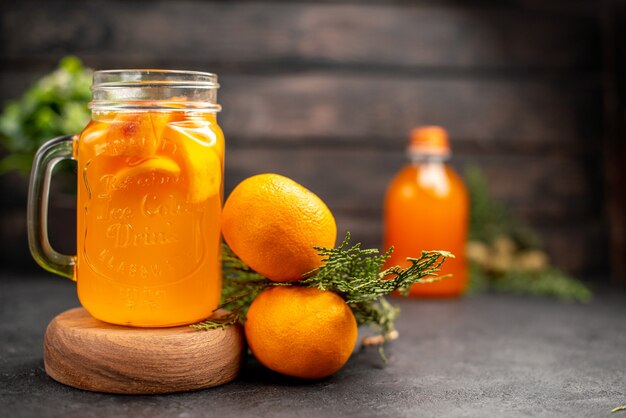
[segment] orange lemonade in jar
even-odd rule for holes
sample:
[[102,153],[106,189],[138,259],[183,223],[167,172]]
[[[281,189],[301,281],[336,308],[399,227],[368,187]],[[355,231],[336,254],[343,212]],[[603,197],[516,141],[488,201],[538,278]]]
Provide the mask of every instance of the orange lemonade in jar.
[[436,125],[413,129],[407,153],[411,161],[397,174],[388,187],[384,203],[384,249],[394,246],[394,251],[387,263],[388,266],[398,265],[409,266],[408,257],[418,258],[423,250],[447,250],[454,254],[455,258],[447,260],[441,269],[440,275],[451,274],[451,277],[431,283],[416,283],[410,288],[409,296],[424,297],[457,297],[465,291],[468,281],[468,270],[465,254],[468,226],[468,195],[462,180],[447,162],[450,152],[446,131]]
[[170,326],[191,323],[208,317],[218,305],[221,289],[220,222],[223,195],[224,137],[215,117],[219,107],[215,102],[216,76],[206,73],[143,70],[98,72],[94,76],[92,120],[74,143],[74,157],[78,162],[77,244],[76,277],[80,302],[95,318],[120,325],[141,326]]

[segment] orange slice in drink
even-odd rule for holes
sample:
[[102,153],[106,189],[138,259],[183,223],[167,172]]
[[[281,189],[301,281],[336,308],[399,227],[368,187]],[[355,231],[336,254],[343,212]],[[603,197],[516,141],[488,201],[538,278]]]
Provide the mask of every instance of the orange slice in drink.
[[175,122],[168,124],[164,132],[164,139],[173,143],[176,147],[175,156],[188,180],[188,198],[191,203],[199,203],[220,192],[222,172],[221,160],[219,152],[217,135],[207,126],[206,129],[201,129],[203,125],[207,125],[207,121],[185,121],[183,122]]
[[123,179],[135,177],[139,175],[147,174],[155,172],[168,175],[174,178],[180,176],[180,166],[170,158],[159,156],[147,159],[136,165],[126,167],[115,174],[116,178],[121,180]]
[[109,127],[109,123],[91,120],[81,134],[80,140],[83,142],[85,147],[92,149],[95,154],[98,155],[106,148],[106,141]]
[[150,115],[145,112],[119,112],[110,123],[105,143],[101,144],[98,154],[109,156],[138,157],[143,158],[155,155],[159,145],[160,138],[156,136]]
[[154,135],[157,139],[161,139],[164,131],[168,124],[174,122],[179,122],[185,120],[185,113],[178,111],[152,111],[147,113],[147,117],[148,116],[153,129]]
[[[161,156],[155,156],[132,165],[123,168],[117,171],[109,184],[113,188],[119,190],[126,190],[134,184],[138,184],[145,181],[149,181],[151,176],[159,175],[157,176],[168,178],[167,182],[172,183],[176,182],[180,176],[181,170],[178,164],[170,158]],[[161,183],[166,181],[164,179],[160,179]]]

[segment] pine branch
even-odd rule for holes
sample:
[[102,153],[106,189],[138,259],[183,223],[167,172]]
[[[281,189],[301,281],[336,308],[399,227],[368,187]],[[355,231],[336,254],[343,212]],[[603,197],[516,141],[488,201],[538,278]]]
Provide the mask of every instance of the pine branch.
[[[546,254],[541,251],[541,243],[537,234],[490,194],[487,180],[478,167],[471,167],[465,172],[471,205],[470,214],[470,243],[476,251],[471,251],[469,245],[467,255],[471,262],[471,271],[470,292],[474,293],[490,289],[504,293],[513,293],[537,296],[547,296],[566,301],[588,302],[592,297],[592,292],[582,281],[570,276],[550,265]],[[534,252],[535,266],[523,266],[523,258]],[[537,255],[542,260],[537,264]]]
[[231,311],[228,315],[193,325],[195,329],[208,330],[220,328],[239,322],[243,322],[248,309],[255,297],[270,286],[300,286],[313,287],[334,292],[344,299],[354,313],[358,326],[367,325],[379,332],[379,351],[385,360],[382,346],[384,342],[398,337],[393,323],[399,314],[399,309],[388,302],[384,296],[396,291],[406,293],[412,284],[430,282],[444,278],[436,275],[445,259],[454,257],[451,253],[444,251],[424,251],[420,258],[408,258],[411,264],[408,268],[393,267],[384,269],[384,265],[394,249],[380,255],[378,249],[361,249],[361,243],[350,246],[350,236],[348,232],[341,244],[336,248],[315,247],[323,261],[322,266],[303,275],[303,279],[290,283],[276,283],[255,272],[236,256],[225,243],[222,247],[223,273],[223,287],[220,308]]
[[230,312],[228,314],[221,316],[217,318],[210,318],[206,320],[196,324],[190,325],[190,327],[200,330],[206,330],[204,331],[219,329],[224,329],[231,325],[236,324],[240,322],[240,316],[238,313]]
[[531,228],[519,221],[509,209],[504,204],[492,197],[486,177],[477,166],[472,166],[465,171],[466,182],[471,204],[469,236],[470,240],[490,243],[502,236],[510,236],[521,249],[536,249],[541,247],[541,241],[539,237]]
[[349,304],[355,316],[358,326],[364,325],[369,326],[381,335],[383,339],[390,335],[395,330],[394,321],[399,315],[400,309],[387,301],[384,297],[381,297],[374,302],[367,302],[353,303]]
[[324,263],[321,267],[306,274],[304,279],[299,282],[303,285],[332,291],[340,295],[348,304],[369,302],[376,301],[381,297],[396,291],[406,293],[412,284],[420,282],[430,282],[440,279],[437,274],[441,265],[446,259],[455,257],[450,253],[445,251],[423,251],[420,258],[406,258],[412,264],[406,268],[396,266],[383,270],[383,266],[392,253],[393,249],[381,254],[375,249],[361,249],[360,243],[349,248],[349,232],[339,247],[332,249],[316,247]]
[[492,288],[495,292],[522,294],[536,296],[545,296],[552,297],[567,302],[577,302],[588,303],[592,298],[592,293],[586,285],[554,268],[535,272],[531,272],[515,270],[508,272],[505,276],[493,279]]
[[[243,323],[245,316],[250,305],[257,295],[267,288],[276,284],[253,270],[234,254],[228,245],[222,243],[222,292],[220,304],[217,309],[226,309],[230,312],[228,320],[231,325],[238,322]],[[213,329],[221,327],[219,324],[212,324],[216,321],[207,320],[202,323],[207,325],[199,329]]]
[[412,284],[430,282],[444,278],[436,276],[445,259],[454,257],[451,253],[444,251],[423,251],[420,258],[407,258],[411,265],[405,269],[398,266],[383,269],[385,263],[392,253],[393,248],[382,254],[376,249],[361,249],[360,242],[353,246],[349,246],[350,235],[348,232],[341,244],[335,249],[315,247],[323,258],[323,265],[317,269],[307,273],[303,279],[295,284],[331,291],[343,298],[353,311],[358,325],[366,325],[380,332],[378,348],[382,359],[386,362],[383,345],[387,341],[396,337],[394,322],[399,314],[399,309],[391,304],[383,297],[397,290],[406,295]]

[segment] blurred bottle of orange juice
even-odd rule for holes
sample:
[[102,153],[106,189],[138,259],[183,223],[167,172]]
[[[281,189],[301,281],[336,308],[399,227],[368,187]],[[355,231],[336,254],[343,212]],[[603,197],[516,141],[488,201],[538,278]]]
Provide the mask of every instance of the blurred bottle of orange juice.
[[436,282],[424,284],[414,284],[410,290],[410,296],[423,297],[457,297],[464,293],[468,280],[467,262],[465,256],[465,249],[468,225],[468,197],[466,189],[460,177],[448,163],[450,152],[447,133],[443,128],[436,126],[426,126],[413,129],[411,133],[407,152],[410,162],[399,171],[388,187],[384,203],[384,242],[385,250],[394,245],[394,252],[386,264],[408,266],[407,257],[419,257],[422,250],[450,250],[456,258],[446,260],[440,274],[452,274],[452,277]]

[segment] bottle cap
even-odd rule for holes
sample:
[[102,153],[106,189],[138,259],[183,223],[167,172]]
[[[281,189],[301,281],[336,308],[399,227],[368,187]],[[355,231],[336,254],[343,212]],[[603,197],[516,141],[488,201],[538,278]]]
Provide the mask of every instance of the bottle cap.
[[410,138],[408,148],[409,152],[414,153],[446,156],[450,154],[450,150],[447,133],[445,129],[439,126],[422,126],[413,129],[410,134]]

